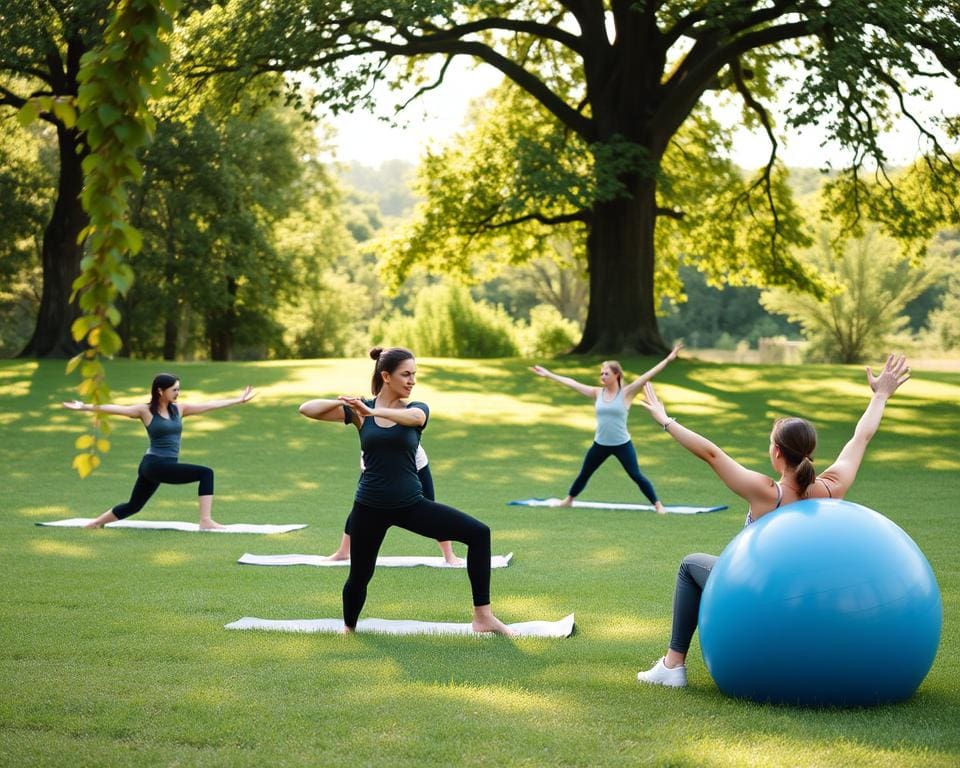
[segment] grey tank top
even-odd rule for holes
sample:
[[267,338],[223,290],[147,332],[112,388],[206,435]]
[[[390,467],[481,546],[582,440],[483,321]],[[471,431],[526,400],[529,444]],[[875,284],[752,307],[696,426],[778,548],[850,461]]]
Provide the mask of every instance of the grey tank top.
[[155,413],[150,423],[146,428],[150,441],[147,455],[165,458],[178,458],[181,443],[182,423],[181,417],[177,406],[171,403],[168,408],[170,418],[165,418]]
[[595,404],[597,422],[595,440],[597,444],[607,446],[618,446],[630,441],[630,435],[626,428],[628,411],[625,403],[622,389],[618,390],[616,395],[610,402],[604,401],[604,391],[602,387],[598,392]]

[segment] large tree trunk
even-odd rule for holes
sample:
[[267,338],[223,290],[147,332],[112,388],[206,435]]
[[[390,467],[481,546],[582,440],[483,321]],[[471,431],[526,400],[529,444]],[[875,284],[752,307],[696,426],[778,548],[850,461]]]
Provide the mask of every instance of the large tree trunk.
[[582,339],[572,352],[580,353],[619,354],[623,352],[658,355],[668,351],[659,331],[655,313],[654,290],[654,231],[656,216],[655,179],[640,179],[634,186],[634,196],[597,204],[593,210],[587,246],[590,293],[588,313]]
[[59,164],[58,194],[50,221],[44,233],[41,252],[43,284],[40,306],[33,335],[19,356],[24,357],[72,357],[82,348],[71,336],[70,326],[79,313],[76,303],[69,300],[73,282],[80,273],[82,248],[77,242],[78,233],[88,224],[88,216],[81,206],[80,197],[83,182],[82,165],[83,154],[78,154],[79,139],[75,130],[58,126]]

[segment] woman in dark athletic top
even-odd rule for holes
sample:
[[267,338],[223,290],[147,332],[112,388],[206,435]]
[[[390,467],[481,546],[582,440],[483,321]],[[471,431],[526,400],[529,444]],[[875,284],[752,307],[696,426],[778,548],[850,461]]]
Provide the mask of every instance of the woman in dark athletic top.
[[[779,482],[744,467],[708,440],[669,417],[650,384],[646,385],[644,406],[658,424],[691,453],[708,463],[728,488],[748,502],[745,526],[781,506],[806,498],[843,498],[855,479],[869,442],[879,427],[887,399],[910,377],[904,356],[889,355],[881,375],[875,376],[870,368],[866,369],[872,397],[851,438],[832,465],[817,476],[812,459],[816,444],[816,432],[810,423],[800,417],[776,420],[771,433],[768,453],[773,469],[780,474]],[[650,670],[638,672],[638,682],[676,687],[686,686],[685,658],[697,625],[701,596],[717,557],[702,552],[684,557],[677,578],[674,598],[672,635],[666,654]]]
[[345,632],[354,631],[366,597],[367,586],[374,573],[377,554],[388,529],[395,525],[432,539],[460,541],[468,546],[467,569],[473,597],[473,631],[513,634],[491,611],[489,591],[491,546],[489,528],[479,521],[451,507],[426,499],[417,473],[415,457],[421,434],[428,421],[429,409],[423,402],[407,402],[416,380],[416,364],[412,353],[404,348],[374,349],[369,354],[376,362],[372,382],[373,402],[357,397],[340,396],[337,400],[311,400],[299,407],[302,415],[322,421],[341,422],[357,418],[364,465],[350,514],[351,536],[351,555],[349,576],[343,590],[343,607]]
[[153,379],[150,402],[135,405],[87,404],[77,400],[64,402],[63,406],[71,410],[100,412],[140,419],[146,428],[150,441],[150,445],[139,466],[137,479],[128,502],[114,506],[89,523],[86,527],[97,528],[132,515],[141,510],[162,483],[183,484],[198,482],[199,526],[202,530],[224,528],[211,518],[214,487],[214,470],[204,466],[178,463],[183,418],[211,410],[248,402],[256,393],[248,385],[239,397],[178,406],[176,402],[180,392],[180,380],[171,374],[159,374]]

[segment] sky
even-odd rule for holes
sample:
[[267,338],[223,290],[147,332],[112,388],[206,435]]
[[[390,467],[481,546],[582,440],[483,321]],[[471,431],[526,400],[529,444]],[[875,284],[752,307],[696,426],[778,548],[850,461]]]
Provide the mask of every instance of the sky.
[[[453,61],[441,86],[425,94],[404,110],[403,126],[394,126],[365,111],[325,119],[336,130],[335,157],[340,161],[376,167],[388,160],[401,159],[416,164],[426,149],[443,146],[462,128],[471,101],[497,85],[502,77],[498,71],[487,65],[473,65],[461,56]],[[792,135],[778,151],[781,158],[789,167],[822,167],[827,160],[837,167],[844,166],[846,157],[835,148],[821,147],[824,135],[814,129]],[[744,169],[754,169],[765,165],[769,154],[769,143],[765,135],[742,130],[736,133],[733,160]],[[904,125],[898,132],[883,141],[891,163],[898,165],[911,162],[917,156],[918,136],[913,127]],[[948,98],[955,104],[960,103],[960,92],[954,87],[949,94],[941,93],[937,101]],[[387,96],[379,101],[380,114],[390,114],[393,101]]]

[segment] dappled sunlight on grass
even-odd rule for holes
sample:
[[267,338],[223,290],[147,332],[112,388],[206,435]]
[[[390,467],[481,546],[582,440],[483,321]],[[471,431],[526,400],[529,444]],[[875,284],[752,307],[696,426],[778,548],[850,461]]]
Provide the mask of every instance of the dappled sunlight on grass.
[[200,684],[200,685],[189,688],[181,695],[184,701],[200,704],[206,707],[220,707],[224,705],[239,702],[242,697],[236,692],[220,686],[215,686]]
[[[890,448],[872,447],[870,451],[869,460],[873,462],[889,462],[906,466],[919,464],[929,469],[955,469],[960,468],[960,460],[954,458],[956,451],[952,451],[940,446],[928,446],[923,449],[913,448],[906,445],[898,449]],[[939,464],[936,468],[933,464]]]
[[43,555],[47,555],[62,556],[74,558],[90,558],[94,556],[94,551],[91,547],[84,545],[72,544],[54,540],[32,540],[29,545],[31,551]]
[[17,514],[23,517],[34,519],[57,519],[70,516],[70,511],[66,506],[60,505],[46,505],[48,506],[28,507],[22,507],[17,510]]
[[546,540],[549,536],[549,531],[542,528],[526,528],[522,529],[514,528],[507,528],[503,526],[498,526],[493,532],[493,536],[495,541],[509,540],[513,542],[536,542]]
[[807,735],[802,738],[744,732],[736,736],[703,738],[684,743],[681,749],[672,756],[672,762],[714,768],[738,768],[745,765],[766,766],[800,765],[847,766],[867,766],[879,768],[899,768],[905,765],[915,768],[927,766],[950,766],[956,756],[950,753],[909,750],[901,751],[882,748],[874,744],[855,743],[842,738],[824,739],[818,740]]
[[589,558],[603,563],[607,565],[612,565],[625,563],[630,556],[630,552],[626,547],[618,546],[608,546],[592,550],[589,554]]
[[302,480],[298,480],[294,482],[294,487],[298,490],[317,490],[321,488],[322,484],[318,482],[314,481]]
[[149,560],[152,564],[160,566],[179,566],[196,559],[179,551],[169,550],[157,552],[151,555]]
[[566,598],[558,598],[542,595],[530,597],[519,595],[498,595],[494,584],[494,591],[492,597],[492,603],[494,611],[499,618],[506,623],[540,620],[549,621],[556,621],[575,611],[576,605],[567,604]]
[[670,624],[668,615],[661,620],[640,619],[634,616],[628,616],[620,614],[614,615],[605,615],[602,621],[591,622],[587,628],[580,627],[580,631],[588,633],[591,639],[607,641],[625,642],[633,644],[642,642],[659,643],[665,648],[669,637]]
[[543,713],[562,708],[572,716],[571,709],[573,702],[563,700],[558,696],[547,696],[535,693],[519,688],[510,688],[500,685],[486,685],[480,686],[472,684],[451,683],[410,686],[418,693],[453,703],[472,705],[506,714],[520,714]]

